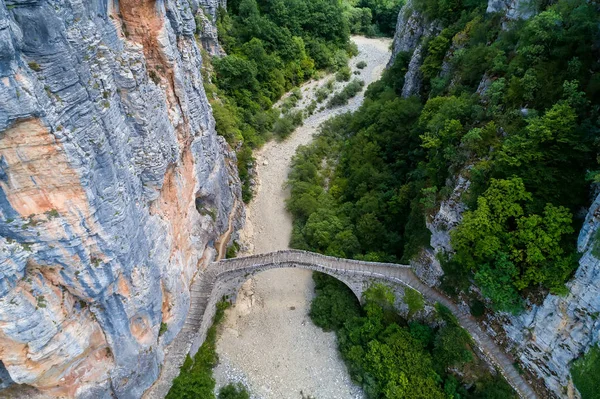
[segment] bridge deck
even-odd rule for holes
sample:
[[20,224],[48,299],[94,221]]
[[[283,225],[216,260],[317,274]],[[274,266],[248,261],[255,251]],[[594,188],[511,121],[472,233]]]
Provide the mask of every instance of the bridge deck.
[[203,316],[206,311],[213,288],[216,282],[236,272],[251,272],[270,268],[298,266],[319,271],[329,272],[334,275],[342,274],[380,279],[402,284],[418,291],[430,302],[438,302],[447,307],[456,317],[463,328],[468,331],[478,347],[522,398],[538,398],[523,376],[518,373],[512,361],[478,325],[472,316],[462,310],[451,300],[440,292],[422,283],[409,266],[385,263],[359,261],[330,257],[310,252],[293,250],[286,250],[276,252],[223,260],[213,263],[207,271],[191,285],[191,307],[183,329],[170,345],[164,361],[163,370],[159,379],[146,393],[145,398],[164,398],[191,346],[190,340],[193,335],[208,328],[203,323],[211,323]]

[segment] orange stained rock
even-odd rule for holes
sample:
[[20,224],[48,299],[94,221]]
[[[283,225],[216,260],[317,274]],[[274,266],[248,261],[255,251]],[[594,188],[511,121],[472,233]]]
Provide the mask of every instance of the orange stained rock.
[[8,176],[7,181],[0,181],[0,186],[6,194],[8,200],[13,208],[23,217],[57,211],[61,215],[65,216],[73,211],[79,211],[85,215],[89,215],[87,199],[80,182],[80,178],[76,171],[72,168],[62,147],[48,129],[37,119],[27,119],[16,123],[0,135],[0,153],[9,167],[4,169]]

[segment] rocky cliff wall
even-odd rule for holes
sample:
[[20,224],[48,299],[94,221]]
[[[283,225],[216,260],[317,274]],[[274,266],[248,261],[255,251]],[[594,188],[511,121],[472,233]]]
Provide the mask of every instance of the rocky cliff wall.
[[425,50],[423,47],[425,39],[437,33],[441,30],[440,24],[435,21],[429,21],[421,12],[414,10],[413,0],[407,0],[405,4],[400,10],[397,22],[392,48],[392,54],[388,66],[393,64],[398,54],[402,52],[410,53],[411,55],[402,90],[402,97],[406,98],[413,95],[418,95],[421,89],[422,83],[420,68],[423,62],[423,58]]
[[[0,0],[0,358],[14,383],[31,385],[48,394],[69,396],[139,398],[158,376],[164,349],[182,327],[189,305],[189,285],[195,273],[215,257],[214,243],[228,228],[230,217],[241,221],[240,186],[235,167],[235,157],[221,137],[217,136],[201,77],[201,54],[194,35],[200,6],[198,0]],[[202,5],[215,7],[216,1],[204,0]]]

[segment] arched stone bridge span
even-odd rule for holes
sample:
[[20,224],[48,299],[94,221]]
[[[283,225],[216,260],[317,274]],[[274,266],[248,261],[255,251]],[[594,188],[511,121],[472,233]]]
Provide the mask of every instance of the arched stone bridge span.
[[415,275],[410,266],[384,263],[358,261],[331,257],[305,251],[285,250],[270,253],[223,260],[215,262],[196,278],[191,287],[190,308],[184,327],[167,349],[161,374],[156,382],[146,393],[145,398],[163,398],[167,393],[187,354],[194,355],[204,340],[216,310],[216,303],[225,295],[235,298],[242,284],[256,273],[275,268],[303,268],[328,274],[345,283],[360,300],[365,289],[374,281],[389,282],[411,288],[421,293],[428,302],[434,303],[438,302],[450,309],[464,329],[468,331],[485,359],[499,371],[522,398],[536,398],[537,396],[523,376],[518,373],[511,360],[477,324],[470,314],[462,310],[450,299],[436,290],[426,285]]

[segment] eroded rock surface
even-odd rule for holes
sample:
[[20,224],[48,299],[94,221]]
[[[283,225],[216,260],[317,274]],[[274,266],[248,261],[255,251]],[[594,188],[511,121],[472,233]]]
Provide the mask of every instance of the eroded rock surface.
[[403,52],[410,53],[411,57],[405,77],[405,81],[402,90],[402,97],[406,98],[413,95],[419,95],[422,85],[421,67],[426,49],[423,48],[423,42],[429,37],[435,34],[441,30],[440,25],[437,21],[429,21],[421,12],[414,10],[412,0],[408,0],[399,12],[393,44],[391,57],[388,66],[393,64],[398,54]]
[[[159,375],[164,348],[182,327],[189,305],[189,283],[196,272],[214,258],[213,243],[230,227],[229,216],[239,220],[242,209],[231,212],[241,193],[233,154],[223,139],[216,135],[211,110],[202,87],[200,50],[195,37],[199,1],[194,0],[48,1],[4,0],[0,2],[0,358],[14,383],[31,385],[48,394],[81,397],[140,397]],[[162,322],[168,328],[159,335]],[[203,5],[217,6],[208,0]]]

